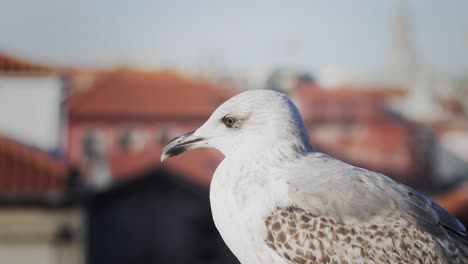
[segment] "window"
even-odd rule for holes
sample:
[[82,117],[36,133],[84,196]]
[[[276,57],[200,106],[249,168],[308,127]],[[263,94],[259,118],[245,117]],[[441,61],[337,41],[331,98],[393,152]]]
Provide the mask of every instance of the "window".
[[84,157],[88,160],[95,160],[99,158],[102,153],[104,149],[104,136],[102,132],[96,129],[91,129],[86,132],[85,132],[83,137],[82,140],[82,149]]
[[125,151],[136,151],[141,150],[144,146],[144,138],[140,131],[138,131],[134,129],[126,129],[122,131],[122,132],[119,139],[119,144],[121,148]]
[[168,128],[161,128],[156,131],[156,143],[159,144],[164,145],[168,143],[174,136],[175,134],[173,130]]

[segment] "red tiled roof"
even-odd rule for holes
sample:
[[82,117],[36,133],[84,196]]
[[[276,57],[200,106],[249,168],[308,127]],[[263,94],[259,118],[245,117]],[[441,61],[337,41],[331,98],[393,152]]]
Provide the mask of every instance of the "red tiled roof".
[[182,156],[173,157],[161,163],[160,158],[162,147],[161,145],[156,145],[137,152],[124,153],[122,152],[109,157],[110,168],[113,176],[116,181],[121,181],[151,169],[162,168],[172,171],[192,181],[204,186],[208,186],[215,169],[222,159],[222,154],[213,150],[205,149],[192,150],[181,155]]
[[386,98],[385,94],[373,91],[347,90],[349,89],[339,90],[326,90],[308,86],[300,86],[291,93],[291,97],[299,101],[299,105],[303,113],[304,121],[313,123],[318,119],[326,121],[343,121],[343,119],[354,120],[362,120],[373,121],[382,119],[383,112],[378,110]]
[[295,96],[305,100],[311,100],[316,101],[325,98],[332,98],[338,100],[341,98],[357,98],[363,100],[378,101],[383,99],[390,94],[386,92],[381,90],[377,90],[366,89],[362,90],[356,89],[322,89],[314,85],[305,85],[297,87],[292,93],[292,96]]
[[291,96],[295,97],[307,102],[315,102],[323,100],[341,101],[346,100],[358,100],[365,103],[380,103],[389,98],[395,98],[405,96],[405,91],[397,87],[385,88],[380,89],[376,87],[372,87],[344,86],[340,88],[328,89],[323,89],[315,85],[307,85],[301,85],[292,91]]
[[1,53],[0,54],[0,74],[13,74],[11,75],[18,74],[49,74],[55,72],[53,68],[29,62]]
[[95,75],[93,82],[88,89],[76,89],[76,93],[71,96],[69,103],[70,118],[114,118],[118,119],[127,118],[174,118],[181,117],[188,118],[209,116],[216,107],[232,95],[230,91],[206,82],[188,79],[174,73],[166,71],[154,73],[124,69],[108,72],[102,72]]
[[67,176],[67,165],[55,159],[45,153],[4,137],[0,137],[0,197],[7,197],[45,198],[49,196],[63,195],[66,184]]

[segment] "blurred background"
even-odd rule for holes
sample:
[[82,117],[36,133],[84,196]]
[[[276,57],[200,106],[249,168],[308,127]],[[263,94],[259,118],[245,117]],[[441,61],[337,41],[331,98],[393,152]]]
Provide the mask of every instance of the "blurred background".
[[212,174],[222,157],[218,152],[206,149],[189,152],[162,164],[159,160],[163,145],[171,138],[194,129],[204,122],[218,105],[236,93],[251,89],[271,89],[287,93],[301,109],[315,148],[358,166],[381,172],[430,196],[467,225],[468,219],[468,3],[464,1],[282,1],[79,1],[0,1],[0,262],[5,263],[71,264],[87,263],[238,263],[225,246],[212,222],[208,198],[208,190]]

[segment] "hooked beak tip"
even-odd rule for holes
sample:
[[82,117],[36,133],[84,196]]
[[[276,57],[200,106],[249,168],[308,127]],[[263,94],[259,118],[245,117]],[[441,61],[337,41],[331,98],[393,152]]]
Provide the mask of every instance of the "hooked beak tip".
[[176,156],[186,151],[197,147],[196,143],[200,142],[204,140],[204,138],[198,137],[194,137],[193,135],[194,131],[188,133],[181,136],[175,138],[168,143],[164,148],[161,154],[161,163],[165,160],[170,157]]
[[166,160],[168,157],[168,155],[163,151],[161,155],[160,160],[161,162],[165,162],[163,161]]

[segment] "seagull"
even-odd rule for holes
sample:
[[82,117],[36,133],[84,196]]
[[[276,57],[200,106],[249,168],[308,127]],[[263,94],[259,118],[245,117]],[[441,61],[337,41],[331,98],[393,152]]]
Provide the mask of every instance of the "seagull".
[[169,142],[162,151],[161,160],[178,155],[193,148],[210,147],[220,151],[225,156],[215,171],[210,187],[210,201],[214,222],[224,241],[241,263],[248,264],[358,263],[468,263],[468,238],[466,229],[458,220],[437,204],[422,194],[381,174],[351,165],[315,150],[311,143],[300,112],[291,100],[284,94],[269,90],[252,90],[236,95],[219,106],[202,126]]

